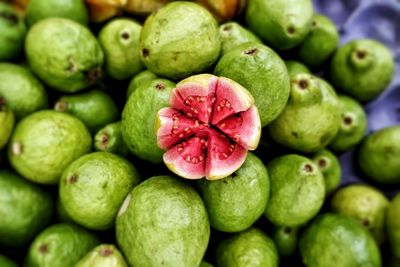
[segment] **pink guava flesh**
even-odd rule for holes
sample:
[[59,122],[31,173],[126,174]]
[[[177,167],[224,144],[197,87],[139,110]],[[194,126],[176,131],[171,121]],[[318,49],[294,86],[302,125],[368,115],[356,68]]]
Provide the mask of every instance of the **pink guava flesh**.
[[205,177],[210,180],[221,179],[235,172],[244,163],[248,150],[254,150],[259,142],[261,131],[261,124],[257,109],[254,105],[254,100],[249,92],[237,83],[229,79],[206,74],[200,74],[186,79],[178,84],[171,94],[170,101],[171,107],[162,109],[158,112],[157,135],[158,144],[162,149],[167,150],[163,157],[165,163],[170,170],[182,177],[189,179],[197,179]]

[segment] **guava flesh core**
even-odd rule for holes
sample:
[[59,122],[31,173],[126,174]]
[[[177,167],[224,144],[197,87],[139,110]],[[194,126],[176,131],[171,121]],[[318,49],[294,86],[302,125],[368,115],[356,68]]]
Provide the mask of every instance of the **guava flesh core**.
[[247,90],[232,80],[207,74],[200,74],[188,78],[180,82],[171,94],[170,101],[171,107],[161,109],[158,113],[156,127],[158,144],[162,149],[167,150],[163,157],[165,163],[170,170],[182,177],[190,179],[198,179],[204,177],[210,180],[221,179],[236,171],[243,163],[247,154],[247,150],[254,150],[259,143],[261,131],[261,125],[258,111],[254,104],[254,99]]

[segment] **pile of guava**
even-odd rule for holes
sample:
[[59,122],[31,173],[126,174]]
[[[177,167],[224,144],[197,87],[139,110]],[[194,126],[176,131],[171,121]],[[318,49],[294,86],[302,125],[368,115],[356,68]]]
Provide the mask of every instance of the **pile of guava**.
[[335,1],[301,0],[5,0],[0,2],[0,267],[277,267],[281,266],[330,267],[400,267],[400,9],[400,2],[393,0]]

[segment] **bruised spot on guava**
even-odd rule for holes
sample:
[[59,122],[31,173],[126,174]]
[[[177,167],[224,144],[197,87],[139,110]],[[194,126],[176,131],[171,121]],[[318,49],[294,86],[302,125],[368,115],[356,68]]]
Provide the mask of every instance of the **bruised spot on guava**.
[[307,163],[307,164],[304,165],[303,170],[308,173],[314,172],[313,171],[313,166],[312,165]]
[[367,51],[362,49],[360,49],[356,51],[356,57],[361,60],[365,58],[367,55]]
[[68,183],[70,184],[73,184],[77,182],[78,178],[79,177],[75,174],[71,175],[68,179]]
[[327,166],[327,162],[325,158],[320,158],[318,161],[318,166],[322,169],[326,167]]
[[12,153],[17,156],[18,156],[22,155],[23,151],[23,146],[22,144],[18,142],[14,142],[12,145]]
[[16,24],[18,23],[18,19],[17,15],[14,14],[10,12],[4,11],[2,12],[0,12],[0,17],[6,20],[11,24]]
[[124,214],[128,207],[130,203],[132,197],[131,193],[129,193],[122,204],[117,216],[119,217],[120,216]]
[[283,230],[284,232],[284,233],[288,235],[291,234],[292,230],[292,228],[287,226],[286,227],[285,226]]
[[42,243],[39,247],[39,252],[40,254],[44,254],[48,252],[48,245],[43,243],[43,245]]
[[124,40],[128,40],[130,37],[130,36],[129,32],[123,31],[121,34],[121,38]]
[[304,79],[301,79],[298,83],[298,84],[300,88],[300,89],[305,90],[308,88],[309,84],[308,80]]
[[142,50],[142,54],[144,58],[148,57],[149,55],[149,50],[145,48],[143,49]]
[[343,119],[344,124],[347,125],[351,125],[353,121],[351,117],[347,116],[344,116]]
[[256,48],[252,48],[250,49],[245,51],[244,53],[247,55],[255,55],[257,53],[258,49]]
[[288,26],[286,30],[287,30],[288,34],[290,35],[294,34],[296,30],[295,27],[291,26]]
[[363,224],[361,225],[365,225],[363,226],[368,227],[370,225],[370,221],[367,219],[363,219],[361,223]]
[[100,255],[105,257],[109,256],[113,254],[113,250],[109,248],[105,248],[103,249],[102,249],[99,251]]
[[298,138],[298,133],[296,132],[291,132],[292,136],[295,136],[293,137]]
[[157,90],[161,90],[165,89],[165,84],[162,82],[158,82],[160,83],[157,83],[155,87],[156,87]]
[[68,108],[68,102],[67,102],[63,100],[59,100],[59,101],[55,103],[54,108],[56,111],[60,111],[63,112],[67,110]]
[[316,28],[315,27],[317,26],[317,22],[318,21],[314,20],[312,22],[312,27]]
[[90,83],[94,83],[96,81],[101,77],[103,73],[101,67],[102,66],[97,66],[93,68],[86,72],[85,73],[86,81]]

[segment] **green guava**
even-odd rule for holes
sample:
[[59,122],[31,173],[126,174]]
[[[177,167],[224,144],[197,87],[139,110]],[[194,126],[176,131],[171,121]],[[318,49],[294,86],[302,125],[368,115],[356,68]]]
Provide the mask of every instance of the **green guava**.
[[336,189],[340,185],[342,172],[340,163],[337,157],[330,151],[325,149],[319,151],[313,155],[312,159],[317,167],[319,168],[322,173],[324,178],[326,195],[328,195]]
[[258,37],[253,33],[247,29],[242,26],[238,23],[231,21],[233,22],[228,22],[220,25],[219,28],[221,39],[222,46],[221,51],[221,55],[223,55],[235,48],[243,44],[248,43],[257,43],[262,44],[262,42],[259,37]]
[[33,72],[48,86],[58,91],[70,93],[76,92],[86,88],[95,83],[102,75],[102,66],[104,57],[102,49],[96,38],[88,28],[74,21],[62,18],[48,18],[38,22],[31,28],[26,37],[25,48],[26,56],[29,64]]
[[311,74],[311,71],[302,63],[298,61],[292,60],[286,60],[285,63],[286,66],[290,77],[291,77],[297,74],[302,73]]
[[0,96],[0,125],[2,125],[2,129],[0,133],[0,149],[2,149],[5,147],[9,140],[11,135],[14,128],[15,121],[15,117],[13,112],[8,106],[7,108],[6,102],[4,98]]
[[104,66],[106,74],[115,79],[120,80],[130,78],[141,71],[144,67],[140,57],[139,42],[142,26],[134,20],[122,18],[118,18],[112,20],[102,28],[99,34],[98,40],[103,49],[105,58],[105,62]]
[[124,254],[129,265],[138,266],[157,267],[161,266],[170,267],[186,267],[199,266],[202,260],[208,244],[210,233],[210,228],[205,207],[200,197],[194,189],[180,180],[169,176],[154,176],[135,187],[127,197],[122,205],[116,220],[116,236],[118,245]]
[[77,263],[74,267],[128,267],[128,266],[120,251],[113,245],[109,244],[103,244],[98,246],[93,249]]
[[97,132],[94,137],[94,149],[98,151],[104,151],[109,152],[123,156],[127,156],[128,152],[128,149],[123,139],[121,131],[121,122],[120,121],[113,123],[109,124],[104,127]]
[[136,75],[137,76],[134,76],[129,84],[127,92],[127,99],[135,89],[144,83],[158,78],[155,74],[148,70],[144,70]]
[[82,155],[90,151],[92,144],[92,139],[90,133],[82,122],[78,119],[68,114],[50,110],[45,110],[36,112],[26,117],[16,125],[15,129],[9,143],[8,150],[8,158],[14,169],[24,177],[35,182],[43,184],[57,184],[63,170],[73,161]]

